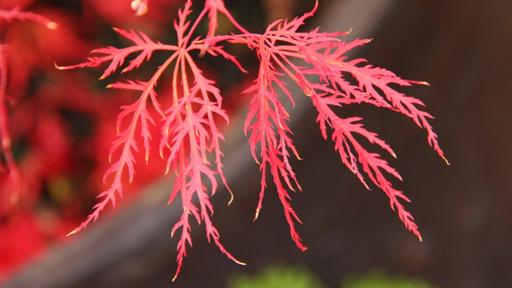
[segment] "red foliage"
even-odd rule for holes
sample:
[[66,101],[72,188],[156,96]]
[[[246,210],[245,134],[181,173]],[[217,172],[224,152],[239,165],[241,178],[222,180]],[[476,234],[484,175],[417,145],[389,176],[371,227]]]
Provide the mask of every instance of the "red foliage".
[[[9,125],[7,106],[8,70],[8,63],[7,59],[9,54],[7,46],[3,44],[0,47],[0,130],[1,146],[6,165],[9,175],[10,188],[7,189],[11,195],[10,198],[13,199],[17,198],[20,187],[20,173],[15,161],[11,148],[12,144],[12,140]],[[50,29],[57,29],[57,24],[49,20],[45,17],[35,13],[22,11],[19,9],[15,8],[10,10],[0,10],[0,21],[2,21],[4,25],[14,21],[29,21],[44,25]]]
[[[21,264],[26,258],[33,257],[42,251],[46,245],[46,241],[40,230],[40,226],[36,222],[35,218],[28,214],[22,214],[12,218],[8,223],[3,224],[0,228],[0,235],[7,235],[10,237],[0,237],[0,252],[2,256],[2,261],[0,261],[0,278],[10,272]],[[13,238],[19,241],[12,241]]]
[[[342,41],[343,32],[323,33],[316,29],[304,32],[299,31],[305,20],[315,14],[318,2],[313,10],[290,21],[280,20],[271,23],[263,34],[250,33],[237,22],[221,0],[207,0],[197,18],[190,21],[192,1],[188,0],[180,11],[174,25],[177,36],[177,44],[164,44],[149,38],[146,34],[129,30],[115,29],[118,34],[133,43],[125,48],[108,47],[93,50],[91,56],[81,64],[60,68],[65,69],[106,66],[101,78],[106,78],[117,72],[124,73],[137,69],[152,57],[155,50],[169,55],[148,80],[130,80],[112,83],[109,88],[137,91],[140,95],[136,102],[123,106],[117,120],[117,137],[111,146],[110,157],[112,164],[104,176],[110,186],[99,195],[100,201],[86,220],[70,234],[80,231],[97,218],[109,204],[115,205],[118,197],[122,197],[126,180],[131,183],[135,176],[136,154],[141,151],[148,162],[154,135],[149,128],[154,125],[161,129],[159,155],[167,161],[166,173],[172,170],[177,175],[168,204],[180,194],[183,213],[171,233],[181,231],[178,248],[176,279],[187,253],[187,244],[192,246],[190,215],[199,223],[205,223],[207,237],[230,259],[240,264],[219,242],[219,233],[212,221],[213,207],[210,200],[218,186],[217,177],[228,187],[222,171],[222,154],[220,143],[223,138],[217,119],[229,120],[222,105],[223,97],[213,81],[205,77],[194,56],[205,54],[222,57],[234,63],[241,71],[245,72],[235,57],[224,50],[222,43],[241,44],[254,51],[260,62],[257,78],[246,92],[252,95],[244,131],[249,137],[252,156],[259,165],[262,175],[260,194],[255,219],[259,214],[267,185],[267,177],[271,177],[276,187],[292,237],[299,249],[306,250],[294,226],[300,219],[290,203],[290,192],[301,189],[291,164],[291,155],[300,158],[291,138],[292,132],[288,125],[289,115],[282,98],[287,98],[293,105],[294,97],[289,90],[290,80],[308,96],[318,113],[318,121],[322,135],[327,139],[329,134],[342,161],[369,190],[368,179],[388,196],[390,204],[406,227],[421,240],[421,235],[411,215],[401,202],[410,200],[392,184],[392,177],[401,180],[400,176],[379,153],[369,151],[360,142],[360,137],[395,156],[393,150],[376,134],[364,128],[359,117],[342,118],[333,110],[357,103],[364,103],[398,112],[410,118],[420,127],[426,130],[429,143],[444,160],[444,154],[428,121],[432,116],[420,108],[425,105],[419,100],[401,93],[393,87],[427,83],[404,80],[387,70],[367,64],[364,59],[349,59],[346,54],[355,47],[367,44],[369,40]],[[219,13],[224,15],[239,32],[228,35],[217,35],[217,19]],[[166,70],[171,70],[171,93],[158,92],[158,85]],[[147,1],[133,0],[132,7],[139,15],[147,10]],[[204,20],[208,22],[208,30],[204,36],[196,34],[197,27]],[[163,105],[165,95],[171,99],[170,105]],[[159,117],[163,122],[156,124]]]
[[[37,1],[0,1],[2,19],[0,23],[2,67],[0,74],[2,81],[2,91],[0,104],[3,108],[2,131],[1,139],[4,144],[0,159],[2,170],[0,174],[0,236],[0,279],[4,278],[15,269],[35,256],[51,244],[62,239],[84,214],[83,204],[94,200],[93,194],[104,188],[101,179],[107,161],[104,143],[114,138],[113,123],[110,116],[118,110],[120,99],[128,96],[123,94],[113,95],[102,93],[94,88],[90,78],[61,72],[55,69],[54,62],[77,62],[93,44],[90,40],[99,36],[79,24],[81,18],[62,9],[49,7],[39,14],[23,12],[31,7],[36,7]],[[158,169],[164,165],[154,161],[154,165],[138,167],[139,177],[129,190],[136,190],[162,173]],[[48,29],[47,25],[55,28],[55,22],[59,22],[58,29]],[[96,21],[106,21],[96,14]],[[27,7],[27,9],[15,9],[11,7]]]
[[[172,234],[180,228],[182,235],[178,245],[178,262],[177,277],[185,256],[187,243],[191,246],[189,215],[193,215],[198,223],[205,223],[208,240],[214,242],[224,254],[237,263],[243,264],[232,256],[219,241],[219,233],[210,219],[213,209],[203,177],[209,180],[211,196],[215,193],[217,185],[216,174],[227,185],[222,172],[222,153],[220,149],[220,142],[223,137],[217,127],[215,119],[219,117],[228,119],[222,107],[222,98],[213,81],[206,78],[191,56],[194,51],[201,52],[206,48],[203,40],[190,38],[201,18],[191,27],[187,19],[191,11],[191,2],[187,1],[185,8],[179,11],[178,21],[174,25],[177,32],[178,45],[168,45],[153,41],[146,34],[116,29],[119,34],[135,44],[130,47],[121,49],[110,47],[93,50],[92,53],[98,55],[90,57],[86,63],[62,68],[67,69],[86,67],[96,67],[106,62],[110,63],[101,77],[104,78],[119,70],[129,55],[139,53],[123,69],[122,74],[138,68],[149,59],[154,51],[163,51],[172,53],[148,81],[135,81],[119,82],[109,85],[110,88],[139,91],[142,95],[134,103],[124,106],[117,120],[118,136],[110,152],[110,159],[117,158],[105,174],[105,180],[111,179],[111,185],[99,197],[103,199],[95,206],[92,214],[76,229],[69,234],[73,234],[85,228],[91,221],[95,221],[109,203],[115,205],[117,197],[123,195],[123,177],[127,174],[129,183],[133,181],[135,172],[135,153],[139,148],[137,133],[142,140],[146,162],[149,158],[151,135],[148,127],[155,123],[148,108],[152,108],[164,121],[159,151],[161,156],[167,159],[166,173],[172,169],[176,171],[177,178],[168,203],[172,203],[177,194],[181,193],[183,215],[173,228]],[[162,75],[173,64],[172,96],[173,102],[165,111],[162,110],[155,88]],[[236,60],[219,46],[208,48],[208,53],[223,56],[236,62]],[[214,153],[214,164],[210,163],[207,159],[209,153]],[[195,194],[198,199],[198,208],[191,199]]]
[[[383,172],[388,173],[401,181],[400,176],[379,154],[368,152],[354,136],[358,135],[379,146],[395,157],[394,151],[374,133],[367,130],[359,123],[361,118],[341,118],[333,111],[333,107],[341,107],[357,103],[365,103],[399,112],[413,119],[416,124],[427,131],[429,143],[444,160],[444,154],[438,144],[437,137],[428,121],[432,116],[417,107],[425,105],[419,100],[396,91],[391,85],[407,86],[427,83],[404,80],[385,69],[364,64],[364,59],[349,60],[345,53],[356,47],[369,42],[368,40],[356,40],[346,43],[337,38],[345,33],[321,33],[317,29],[307,32],[298,32],[304,21],[316,12],[316,7],[312,11],[291,21],[279,20],[271,24],[264,34],[237,35],[226,37],[230,42],[243,44],[256,51],[261,62],[258,79],[250,92],[256,92],[250,108],[246,128],[251,134],[250,142],[254,159],[256,148],[260,149],[260,166],[263,178],[256,218],[260,209],[265,187],[266,168],[269,167],[288,221],[292,238],[301,250],[305,249],[294,228],[294,220],[301,222],[288,202],[289,196],[287,189],[294,190],[294,186],[300,189],[288,159],[291,151],[299,158],[292,141],[288,135],[292,133],[286,124],[288,113],[280,102],[276,87],[293,101],[291,94],[277,69],[295,82],[312,101],[318,112],[318,120],[323,137],[327,139],[328,128],[332,128],[332,139],[343,163],[369,188],[359,167],[375,185],[385,192],[389,199],[391,208],[397,212],[404,225],[421,240],[421,235],[412,217],[399,200],[411,201],[400,191],[396,190]],[[351,76],[357,83],[351,83]]]

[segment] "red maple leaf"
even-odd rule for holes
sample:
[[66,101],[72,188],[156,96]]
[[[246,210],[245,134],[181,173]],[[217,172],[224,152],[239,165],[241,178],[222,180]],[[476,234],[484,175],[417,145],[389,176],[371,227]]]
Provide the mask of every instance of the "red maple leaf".
[[[123,195],[125,180],[132,181],[135,176],[135,154],[143,150],[147,161],[151,148],[151,124],[161,127],[160,154],[167,162],[166,172],[174,171],[176,177],[169,201],[171,205],[179,194],[181,198],[182,215],[171,231],[173,235],[180,230],[177,261],[178,266],[174,279],[178,276],[187,253],[187,245],[192,245],[190,215],[199,223],[204,223],[208,240],[213,242],[231,260],[243,265],[220,244],[219,233],[212,221],[213,207],[210,199],[216,192],[219,178],[230,191],[222,171],[222,153],[219,143],[224,139],[216,119],[229,120],[222,105],[223,97],[213,80],[206,78],[195,59],[196,54],[208,54],[215,57],[220,56],[234,63],[241,71],[246,72],[236,58],[224,49],[222,43],[243,45],[255,52],[260,62],[257,77],[246,92],[252,95],[244,130],[248,136],[253,158],[259,164],[262,176],[260,193],[255,218],[259,215],[267,185],[267,178],[271,178],[276,187],[292,237],[299,249],[306,250],[294,225],[301,220],[291,205],[291,192],[302,189],[291,165],[291,156],[301,159],[291,137],[292,131],[288,124],[289,116],[283,97],[294,104],[296,96],[291,93],[289,79],[305,93],[318,113],[318,121],[322,136],[326,139],[330,136],[343,164],[369,189],[368,180],[384,192],[404,225],[421,240],[421,235],[412,216],[401,202],[410,200],[394,186],[391,178],[401,179],[400,175],[379,153],[370,151],[358,139],[364,139],[394,156],[392,148],[376,134],[364,128],[361,117],[341,117],[333,110],[357,103],[364,103],[398,112],[408,117],[427,132],[428,142],[441,157],[445,158],[429,120],[433,117],[422,109],[422,101],[398,91],[395,87],[428,83],[406,80],[385,69],[368,65],[364,59],[349,59],[347,52],[370,41],[363,39],[346,42],[340,39],[346,32],[323,33],[316,29],[304,32],[299,30],[307,19],[316,13],[318,1],[312,10],[290,21],[280,20],[271,23],[263,34],[249,32],[237,22],[221,0],[206,0],[204,7],[194,20],[190,21],[192,1],[188,0],[180,11],[174,25],[177,36],[177,44],[166,44],[151,40],[145,33],[116,29],[118,34],[133,43],[125,48],[109,47],[93,50],[86,62],[61,68],[69,69],[107,65],[101,77],[105,78],[117,72],[123,73],[137,69],[152,57],[155,50],[169,55],[148,80],[128,80],[111,84],[109,88],[133,90],[140,94],[136,102],[123,106],[117,122],[117,138],[111,146],[110,158],[113,162],[104,177],[111,185],[98,196],[100,200],[88,218],[70,234],[78,232],[97,219],[103,210]],[[216,35],[217,15],[224,14],[238,31],[229,35]],[[158,85],[167,70],[171,70],[171,92],[167,96],[159,92]],[[196,35],[196,29],[202,21],[207,21],[209,29],[204,36]],[[148,7],[146,1],[132,1],[135,11],[142,11]],[[164,108],[161,98],[166,96],[172,99],[171,104]],[[161,118],[160,125],[153,116],[152,111]]]

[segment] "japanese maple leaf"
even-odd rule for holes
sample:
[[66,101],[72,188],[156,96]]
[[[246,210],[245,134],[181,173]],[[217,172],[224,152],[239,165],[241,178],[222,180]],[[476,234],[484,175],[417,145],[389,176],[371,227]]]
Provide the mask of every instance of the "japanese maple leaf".
[[[395,157],[394,151],[381,137],[365,128],[360,117],[341,117],[337,111],[351,104],[367,104],[386,109],[405,115],[426,131],[428,143],[445,160],[444,154],[430,123],[431,115],[423,110],[424,103],[401,92],[396,87],[428,84],[403,79],[388,70],[370,65],[363,58],[351,59],[346,54],[356,47],[367,44],[370,40],[360,39],[346,42],[341,39],[345,32],[324,33],[318,30],[300,31],[305,21],[316,13],[318,4],[309,12],[290,21],[280,20],[272,22],[262,34],[249,32],[236,21],[222,0],[206,0],[200,14],[191,22],[192,1],[188,0],[180,11],[174,25],[178,44],[166,44],[150,39],[145,33],[128,30],[115,29],[120,36],[130,41],[131,45],[124,48],[107,47],[94,50],[85,62],[62,69],[106,66],[101,77],[106,78],[117,72],[123,73],[139,69],[157,51],[169,54],[148,80],[127,80],[110,84],[109,88],[133,90],[141,96],[134,102],[123,106],[117,120],[117,139],[113,142],[109,158],[113,162],[104,177],[110,186],[99,195],[99,201],[88,218],[70,234],[78,232],[97,219],[102,211],[110,204],[114,205],[123,194],[124,185],[135,178],[135,153],[144,153],[146,160],[152,150],[149,125],[158,125],[161,129],[159,153],[167,162],[166,172],[174,172],[176,176],[168,204],[173,203],[177,196],[181,196],[182,215],[172,229],[172,236],[179,232],[176,279],[187,253],[187,247],[192,245],[190,216],[205,227],[207,239],[212,242],[229,258],[239,264],[243,264],[230,254],[220,242],[219,232],[212,222],[213,206],[210,201],[217,189],[219,180],[231,191],[223,174],[222,152],[220,146],[223,136],[216,119],[228,119],[222,104],[223,96],[214,81],[205,77],[194,56],[207,54],[214,57],[222,57],[236,65],[242,72],[246,72],[236,58],[224,49],[225,43],[242,45],[255,52],[259,61],[257,77],[245,92],[252,96],[244,129],[248,136],[252,156],[259,165],[261,173],[261,185],[255,218],[259,216],[269,178],[273,182],[293,239],[299,249],[306,250],[294,225],[301,220],[291,204],[291,192],[302,190],[293,168],[291,158],[301,158],[292,140],[293,133],[289,125],[289,113],[284,101],[294,104],[296,95],[291,94],[289,79],[303,91],[318,114],[317,120],[323,138],[332,140],[343,164],[369,189],[371,184],[379,188],[389,197],[390,205],[407,228],[421,240],[421,234],[412,216],[402,204],[410,199],[392,183],[393,179],[401,180],[401,176],[381,155],[362,144],[361,138]],[[218,35],[216,27],[219,13],[231,21],[236,31],[228,35]],[[170,73],[171,93],[163,96],[157,86],[168,69]],[[146,9],[148,2],[134,0],[131,7],[137,11]],[[197,26],[204,21],[208,23],[206,35],[196,35]],[[161,98],[168,96],[173,102],[164,108]],[[154,111],[162,119],[155,119],[149,111]]]

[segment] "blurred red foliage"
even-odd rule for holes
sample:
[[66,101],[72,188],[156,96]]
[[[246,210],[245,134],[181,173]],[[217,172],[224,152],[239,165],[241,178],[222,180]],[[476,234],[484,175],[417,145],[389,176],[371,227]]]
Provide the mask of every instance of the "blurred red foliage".
[[[111,115],[117,113],[123,99],[134,97],[127,93],[111,93],[94,86],[96,82],[92,76],[64,73],[55,69],[55,63],[67,63],[80,61],[92,47],[97,46],[96,39],[111,37],[111,29],[104,29],[112,25],[127,26],[143,26],[154,33],[162,33],[170,19],[175,1],[155,0],[145,16],[137,17],[127,1],[111,1],[107,6],[104,1],[72,1],[68,4],[60,4],[56,1],[16,0],[1,0],[0,8],[7,13],[14,11],[28,11],[58,24],[58,29],[51,29],[27,19],[0,20],[0,39],[8,69],[6,91],[7,116],[12,136],[12,150],[20,176],[15,184],[8,173],[0,173],[0,280],[4,278],[56,241],[60,241],[86,215],[87,203],[93,202],[97,192],[105,189],[102,178],[108,164],[107,157],[110,145],[115,136],[115,120]],[[137,180],[127,189],[128,195],[161,174],[164,163],[156,156],[151,165],[140,164]]]

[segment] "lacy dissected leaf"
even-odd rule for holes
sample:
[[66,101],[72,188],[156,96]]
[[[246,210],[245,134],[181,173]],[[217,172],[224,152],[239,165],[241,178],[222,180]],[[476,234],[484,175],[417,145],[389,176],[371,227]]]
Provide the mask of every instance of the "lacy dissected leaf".
[[105,63],[109,63],[100,78],[101,79],[106,78],[119,70],[122,65],[126,62],[128,57],[133,54],[137,54],[122,71],[122,73],[128,72],[140,67],[144,62],[151,59],[153,52],[158,50],[163,51],[175,51],[179,48],[173,45],[162,44],[152,40],[145,34],[141,32],[137,32],[130,30],[125,30],[117,28],[113,28],[117,33],[124,38],[130,40],[135,45],[124,48],[109,47],[99,48],[91,51],[92,56],[85,62],[76,65],[61,67],[57,67],[63,70],[90,67],[98,67]]
[[[269,25],[264,34],[254,34],[236,35],[224,38],[232,43],[243,44],[256,51],[261,62],[258,79],[252,90],[256,93],[249,110],[248,121],[251,135],[249,140],[253,157],[259,147],[261,160],[262,180],[258,213],[265,188],[266,169],[269,164],[279,195],[285,211],[296,217],[295,211],[289,207],[288,196],[281,181],[291,178],[295,179],[285,151],[280,155],[270,157],[271,163],[266,160],[274,147],[289,147],[294,149],[288,136],[289,128],[283,125],[282,115],[288,115],[281,106],[273,87],[278,87],[287,97],[292,98],[277,69],[294,81],[312,101],[318,112],[318,121],[323,137],[328,138],[329,129],[332,130],[332,139],[343,163],[350,169],[367,188],[366,177],[388,196],[392,209],[396,211],[403,224],[421,240],[421,236],[411,214],[406,210],[399,200],[410,201],[402,192],[394,188],[388,174],[401,181],[400,176],[380,154],[368,151],[360,142],[360,136],[396,157],[391,147],[382,140],[374,133],[365,129],[360,122],[360,118],[342,118],[333,111],[334,107],[341,108],[351,104],[364,103],[396,111],[410,118],[420,127],[426,129],[428,142],[441,157],[446,160],[429,120],[433,117],[421,109],[425,105],[419,100],[397,91],[393,86],[408,86],[428,83],[406,80],[385,69],[367,64],[365,59],[349,59],[347,53],[356,47],[369,43],[368,39],[357,39],[346,43],[339,38],[346,32],[324,33],[316,29],[306,32],[299,31],[305,20],[315,14],[316,6],[313,10],[291,21],[279,20]],[[299,248],[304,249],[297,235],[291,217],[287,217],[292,236]],[[285,144],[275,144],[280,140]]]
[[262,175],[259,199],[256,210],[255,221],[261,209],[266,187],[267,170],[270,170],[271,176],[277,189],[278,196],[283,207],[286,219],[289,225],[292,238],[301,250],[306,250],[295,228],[294,221],[301,222],[298,216],[290,204],[289,190],[301,189],[290,163],[289,157],[291,153],[300,159],[297,151],[290,136],[291,131],[287,124],[289,114],[279,98],[279,92],[274,87],[280,88],[281,92],[285,93],[293,104],[293,99],[285,83],[279,77],[281,76],[270,62],[271,55],[269,51],[262,49],[257,52],[261,62],[257,79],[253,85],[245,92],[254,94],[250,104],[244,129],[246,134],[249,134],[249,142],[253,158],[259,163]]
[[[223,254],[238,264],[243,264],[228,252],[221,243],[219,233],[211,218],[214,210],[210,199],[216,192],[218,185],[217,176],[230,191],[222,169],[222,160],[223,154],[220,148],[223,135],[217,126],[219,118],[229,121],[227,115],[222,107],[222,97],[214,81],[206,78],[192,56],[192,52],[202,53],[206,46],[200,38],[192,39],[192,35],[197,25],[191,26],[188,17],[191,12],[191,1],[187,1],[184,8],[179,10],[177,19],[174,24],[177,35],[178,45],[163,44],[152,40],[144,33],[119,29],[115,29],[118,34],[131,41],[132,45],[124,48],[108,47],[93,50],[86,62],[71,66],[59,67],[65,69],[106,66],[101,79],[118,72],[122,73],[135,70],[151,58],[154,51],[162,51],[170,54],[148,81],[140,81],[128,80],[109,84],[108,88],[131,90],[141,94],[133,104],[122,106],[117,121],[117,137],[112,144],[109,157],[112,164],[105,174],[104,180],[109,187],[97,197],[101,200],[94,206],[93,211],[83,223],[69,234],[73,234],[82,230],[92,222],[97,220],[101,212],[110,204],[115,205],[118,198],[122,197],[125,181],[132,182],[135,176],[135,156],[143,145],[146,162],[151,150],[150,144],[152,137],[149,126],[156,123],[150,110],[156,111],[161,118],[161,138],[159,149],[161,157],[167,160],[166,174],[172,171],[177,175],[169,199],[169,204],[173,203],[177,195],[181,196],[182,215],[171,231],[173,236],[177,231],[181,232],[177,247],[178,252],[175,279],[181,270],[183,261],[187,254],[187,245],[192,245],[191,228],[189,221],[190,214],[200,224],[204,223],[207,239],[215,244]],[[166,70],[171,70],[172,104],[168,107],[162,107],[157,85]],[[220,46],[211,46],[205,51],[212,55],[220,55],[241,67],[237,60]],[[128,63],[126,58],[135,55]],[[209,157],[214,159],[211,163]]]
[[[427,132],[427,141],[444,160],[444,154],[429,121],[433,116],[423,110],[423,102],[396,90],[400,87],[428,83],[405,80],[385,69],[368,64],[364,59],[352,59],[346,54],[355,48],[367,44],[371,40],[359,39],[347,42],[340,39],[346,32],[323,33],[316,29],[304,32],[298,30],[316,13],[318,1],[311,11],[290,21],[280,20],[271,23],[262,35],[249,32],[237,22],[222,0],[205,0],[203,8],[196,18],[192,20],[192,0],[187,0],[174,22],[178,44],[165,44],[151,40],[145,33],[128,30],[115,29],[119,35],[130,41],[131,45],[123,48],[109,47],[93,50],[85,63],[59,68],[66,69],[106,66],[101,77],[137,70],[157,51],[169,54],[147,81],[124,80],[109,85],[110,88],[132,90],[141,95],[136,101],[121,108],[117,123],[117,137],[111,147],[110,157],[112,164],[104,175],[108,188],[99,195],[100,200],[84,223],[71,233],[76,233],[98,218],[99,214],[110,204],[115,205],[117,198],[122,197],[124,184],[135,177],[135,156],[143,150],[147,161],[151,148],[150,125],[156,125],[161,129],[159,155],[167,161],[165,173],[174,172],[175,180],[169,198],[170,205],[180,196],[182,213],[171,234],[181,233],[177,246],[178,265],[174,279],[178,276],[192,241],[190,216],[205,227],[208,241],[214,243],[222,253],[238,264],[243,264],[230,254],[221,243],[219,233],[212,220],[214,208],[211,199],[221,181],[232,195],[223,172],[223,155],[220,145],[224,137],[219,127],[219,119],[229,121],[222,105],[223,96],[213,80],[206,77],[196,61],[196,55],[221,57],[235,64],[242,72],[246,72],[235,56],[229,54],[222,44],[241,44],[254,51],[259,61],[258,74],[253,83],[246,91],[251,97],[244,130],[249,139],[251,154],[261,170],[261,184],[255,219],[261,211],[269,178],[273,182],[293,239],[299,249],[306,250],[295,227],[301,221],[291,204],[291,193],[302,190],[292,166],[292,157],[301,159],[291,137],[289,108],[294,106],[295,101],[289,86],[294,83],[308,96],[318,114],[317,120],[323,138],[332,140],[343,164],[370,190],[370,184],[381,189],[388,197],[390,205],[407,228],[421,240],[421,235],[413,218],[402,203],[411,201],[391,183],[402,178],[379,152],[386,152],[396,157],[391,147],[379,136],[365,128],[360,117],[343,117],[339,115],[345,106],[362,103],[392,110],[408,117]],[[217,35],[218,13],[225,16],[238,31],[229,35]],[[160,92],[158,87],[166,71],[170,71],[171,93]],[[134,0],[130,3],[137,14],[146,13],[148,1]],[[197,35],[196,30],[203,21],[209,25],[205,35]],[[163,105],[162,97],[169,97],[171,105]],[[369,142],[378,152],[373,151],[366,147]]]

